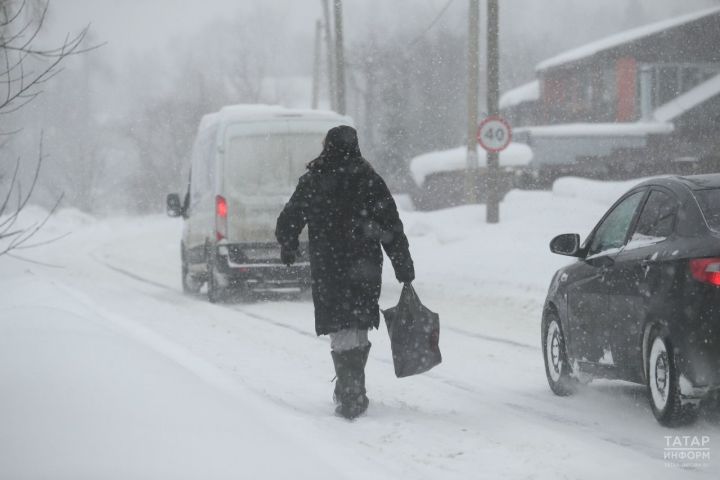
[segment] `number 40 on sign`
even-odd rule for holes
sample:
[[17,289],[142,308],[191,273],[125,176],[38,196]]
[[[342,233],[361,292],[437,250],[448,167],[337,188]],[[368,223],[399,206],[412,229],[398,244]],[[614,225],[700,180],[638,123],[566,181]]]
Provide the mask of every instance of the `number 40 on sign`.
[[505,149],[511,143],[512,133],[509,123],[500,117],[489,117],[482,121],[478,128],[477,139],[481,146],[488,152],[499,152]]

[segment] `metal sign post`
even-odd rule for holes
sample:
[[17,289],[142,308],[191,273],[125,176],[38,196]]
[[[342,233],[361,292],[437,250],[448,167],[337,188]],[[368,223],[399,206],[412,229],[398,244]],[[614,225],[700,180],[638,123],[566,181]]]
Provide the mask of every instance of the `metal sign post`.
[[477,193],[478,167],[477,141],[475,133],[478,122],[479,82],[479,31],[480,11],[479,0],[470,0],[469,4],[468,55],[468,77],[467,124],[468,130],[465,181],[465,197],[467,203],[472,204],[479,202]]
[[499,215],[499,153],[508,147],[512,139],[512,130],[508,122],[498,116],[491,116],[482,121],[479,126],[477,132],[477,139],[482,148],[487,151],[487,167],[486,172],[487,202],[486,206],[487,212],[486,219],[487,223],[499,223]]
[[[487,107],[489,117],[496,117],[499,113],[499,28],[498,22],[499,14],[499,0],[488,0],[487,6],[488,10],[487,29]],[[499,223],[499,150],[492,149],[487,152],[487,194],[486,217],[487,223]]]

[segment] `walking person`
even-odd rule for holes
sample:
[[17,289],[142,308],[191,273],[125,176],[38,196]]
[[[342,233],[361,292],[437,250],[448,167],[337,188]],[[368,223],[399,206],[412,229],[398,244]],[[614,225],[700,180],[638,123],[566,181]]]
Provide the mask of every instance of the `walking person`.
[[369,402],[366,394],[364,370],[371,345],[368,339],[368,329],[379,326],[379,300],[383,259],[381,247],[390,259],[398,282],[407,283],[414,281],[414,268],[406,236],[393,198],[383,180],[361,154],[355,129],[346,125],[330,129],[324,141],[322,154],[308,164],[307,171],[300,179],[295,191],[277,219],[276,237],[281,246],[281,260],[288,266],[295,262],[299,245],[299,235],[307,224],[316,334],[330,336],[332,358],[337,378],[334,395],[337,414],[349,419],[355,418],[365,412]]

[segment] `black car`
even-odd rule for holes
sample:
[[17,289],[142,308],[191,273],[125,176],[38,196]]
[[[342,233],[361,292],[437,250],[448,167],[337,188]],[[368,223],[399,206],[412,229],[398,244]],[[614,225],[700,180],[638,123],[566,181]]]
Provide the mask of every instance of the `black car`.
[[596,377],[620,379],[647,385],[651,407],[658,421],[665,425],[676,425],[694,420],[701,400],[720,390],[720,174],[652,179],[640,184],[621,197],[605,215],[582,245],[578,234],[560,235],[551,241],[550,248],[553,253],[577,257],[577,261],[557,272],[552,280],[544,308],[542,323],[542,345],[548,382],[554,393],[562,396],[571,394],[579,380]]

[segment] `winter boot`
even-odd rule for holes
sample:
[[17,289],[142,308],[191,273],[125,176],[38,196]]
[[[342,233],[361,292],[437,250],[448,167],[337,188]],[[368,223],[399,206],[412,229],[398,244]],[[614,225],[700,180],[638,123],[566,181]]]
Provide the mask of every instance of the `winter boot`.
[[348,419],[354,419],[366,411],[369,401],[366,395],[364,370],[368,357],[371,344],[365,345],[367,346],[338,352],[334,351],[331,352],[337,376],[334,398],[337,405],[336,414]]
[[[333,394],[333,401],[335,405],[341,405],[341,399],[340,392],[344,390],[347,379],[341,377],[338,372],[338,365],[342,363],[342,357],[336,358],[336,352],[331,352],[333,356],[333,360],[335,365],[336,375],[336,379],[335,386]],[[362,361],[363,373],[368,359],[371,343],[368,343],[368,345],[364,347],[358,347],[358,349],[363,351],[363,357]],[[363,384],[364,387],[364,381]]]

